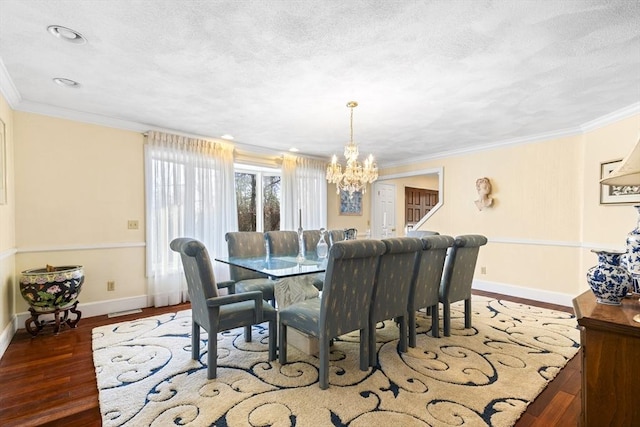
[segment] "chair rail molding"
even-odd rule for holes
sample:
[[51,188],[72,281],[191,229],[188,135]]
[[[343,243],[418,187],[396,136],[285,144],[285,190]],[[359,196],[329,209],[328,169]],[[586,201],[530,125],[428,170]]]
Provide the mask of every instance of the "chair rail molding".
[[129,248],[146,247],[146,242],[119,242],[114,243],[105,243],[83,244],[69,245],[57,246],[53,245],[47,246],[25,247],[17,249],[17,253],[26,253],[49,252],[74,251],[93,250],[118,249]]

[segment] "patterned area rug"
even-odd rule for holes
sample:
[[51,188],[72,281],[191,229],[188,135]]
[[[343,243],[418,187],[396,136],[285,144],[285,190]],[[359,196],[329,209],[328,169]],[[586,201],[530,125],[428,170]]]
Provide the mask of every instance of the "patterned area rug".
[[242,328],[218,334],[218,379],[206,379],[206,334],[202,334],[200,361],[191,360],[190,330],[191,322],[190,310],[95,328],[93,332],[93,348],[103,426],[148,426],[152,425],[225,426],[511,426],[547,384],[579,350],[579,332],[573,315],[485,297],[473,296],[473,329],[464,329],[462,303],[452,307],[452,337],[429,337],[430,318],[418,315],[419,332],[417,346],[402,355],[397,350],[398,329],[391,320],[379,325],[376,333],[379,365],[364,372],[359,370],[358,333],[347,334],[335,342],[331,354],[329,390],[320,390],[318,386],[318,359],[290,347],[288,352],[289,364],[268,363],[266,324],[253,327],[253,342],[245,344]]

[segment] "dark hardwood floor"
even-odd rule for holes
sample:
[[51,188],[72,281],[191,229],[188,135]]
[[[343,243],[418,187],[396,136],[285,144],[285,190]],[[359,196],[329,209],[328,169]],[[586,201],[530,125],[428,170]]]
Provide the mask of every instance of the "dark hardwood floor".
[[[112,318],[101,316],[81,319],[76,329],[63,328],[59,335],[54,336],[51,328],[44,329],[35,339],[23,329],[18,330],[0,362],[0,426],[71,426],[84,427],[101,425],[101,420],[91,346],[91,331],[94,327],[189,308],[189,303],[176,306],[144,309],[142,313]],[[580,353],[578,353],[530,406],[517,423],[517,427],[556,427],[577,426],[580,414]],[[563,311],[573,311],[569,308],[484,292],[475,293]]]

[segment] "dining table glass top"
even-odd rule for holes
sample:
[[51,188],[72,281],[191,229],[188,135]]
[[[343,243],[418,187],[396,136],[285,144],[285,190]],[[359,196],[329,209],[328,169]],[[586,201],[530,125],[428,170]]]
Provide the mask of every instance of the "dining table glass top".
[[327,258],[318,258],[315,252],[307,253],[304,258],[300,258],[295,255],[248,257],[217,257],[216,261],[243,268],[260,273],[264,274],[271,278],[276,279],[325,272],[327,264]]

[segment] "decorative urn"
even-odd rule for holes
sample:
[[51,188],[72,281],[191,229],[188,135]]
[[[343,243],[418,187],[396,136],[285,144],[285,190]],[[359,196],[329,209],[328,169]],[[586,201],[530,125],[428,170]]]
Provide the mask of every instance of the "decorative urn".
[[67,266],[39,268],[31,269],[23,271],[20,280],[20,289],[22,296],[35,311],[43,313],[66,309],[74,305],[77,301],[84,279],[84,273],[83,266],[77,265],[72,266]]
[[587,273],[587,280],[599,304],[620,305],[622,300],[627,294],[632,285],[631,277],[624,265],[620,264],[625,251],[591,250],[598,255],[598,265],[590,268]]

